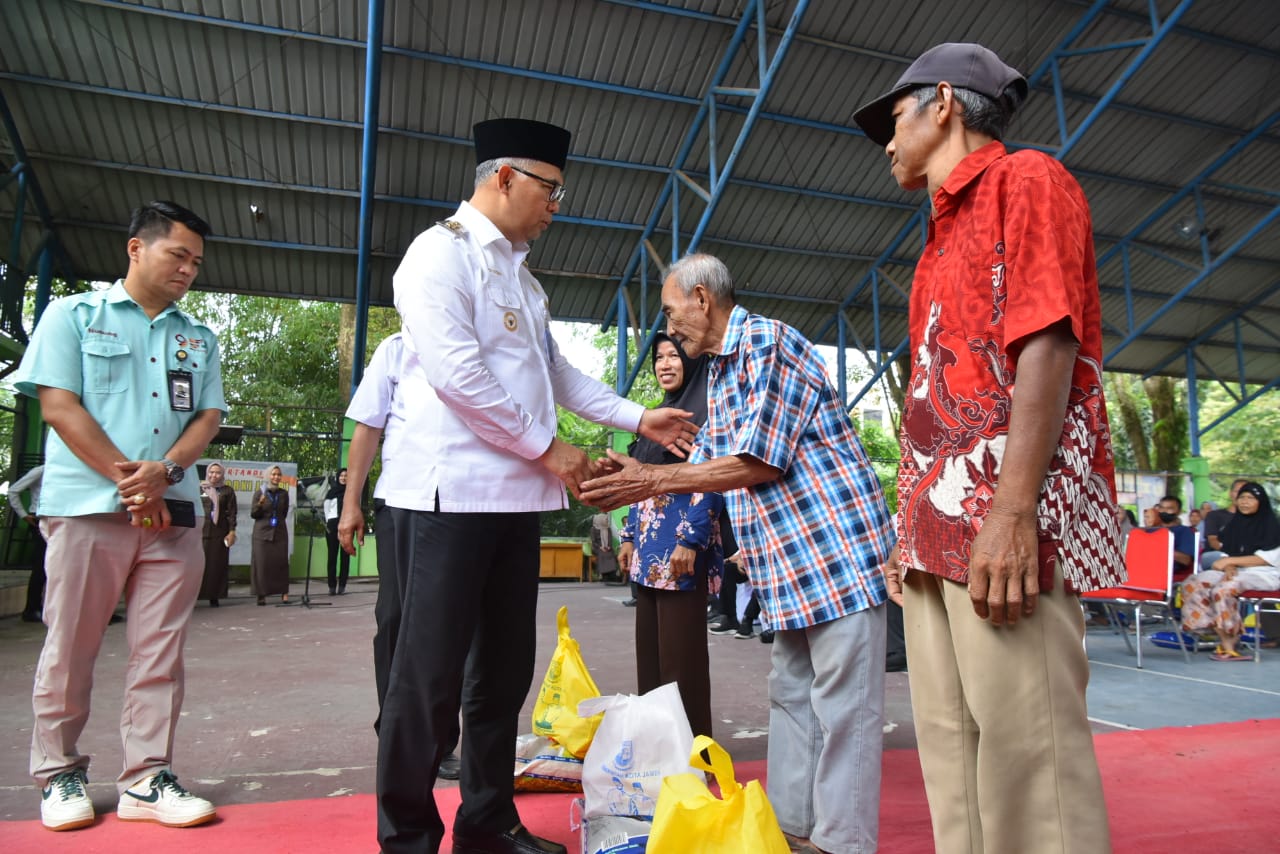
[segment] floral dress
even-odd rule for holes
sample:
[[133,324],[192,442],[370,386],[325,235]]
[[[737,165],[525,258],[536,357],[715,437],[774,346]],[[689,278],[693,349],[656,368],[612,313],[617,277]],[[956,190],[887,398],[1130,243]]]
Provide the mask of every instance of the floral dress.
[[[700,578],[706,577],[706,593],[718,593],[723,567],[723,553],[719,530],[719,519],[724,510],[724,498],[718,493],[661,494],[631,506],[620,540],[634,544],[629,572],[631,580],[649,588],[668,590],[691,591],[700,589]],[[671,568],[671,554],[677,546],[684,546],[697,552],[692,573],[676,575]]]

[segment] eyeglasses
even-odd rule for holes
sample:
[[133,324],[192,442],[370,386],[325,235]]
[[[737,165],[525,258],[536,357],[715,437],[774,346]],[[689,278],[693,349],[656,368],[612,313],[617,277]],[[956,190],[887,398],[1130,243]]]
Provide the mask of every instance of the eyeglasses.
[[548,203],[558,203],[564,198],[566,191],[566,185],[540,176],[533,173],[510,164],[506,164],[512,169],[543,184],[549,188]]

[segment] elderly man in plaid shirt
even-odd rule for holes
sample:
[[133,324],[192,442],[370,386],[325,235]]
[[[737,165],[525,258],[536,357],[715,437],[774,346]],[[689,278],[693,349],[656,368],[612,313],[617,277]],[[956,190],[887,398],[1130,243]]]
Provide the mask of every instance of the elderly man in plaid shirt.
[[732,278],[725,264],[711,255],[687,255],[670,267],[661,292],[669,333],[691,357],[709,353],[708,420],[688,463],[653,467],[610,452],[617,471],[583,484],[583,501],[609,509],[660,493],[724,492],[747,571],[776,634],[769,680],[771,706],[768,775],[770,799],[794,852],[871,852],[877,845],[883,715],[886,591],[879,569],[895,541],[882,491],[846,412],[814,347],[794,328],[736,307]]

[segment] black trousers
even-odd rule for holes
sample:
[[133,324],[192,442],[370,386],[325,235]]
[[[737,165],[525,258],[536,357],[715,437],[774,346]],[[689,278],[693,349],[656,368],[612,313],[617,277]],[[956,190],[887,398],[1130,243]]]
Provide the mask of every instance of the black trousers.
[[401,612],[380,718],[376,780],[379,841],[384,852],[437,852],[445,829],[431,790],[452,729],[456,728],[461,694],[462,738],[461,804],[453,823],[454,831],[503,832],[520,821],[513,802],[512,758],[520,712],[534,674],[536,600],[539,569],[539,522],[537,513],[484,514],[414,511],[391,508]]
[[[380,731],[381,715],[401,621],[401,599],[399,578],[396,571],[394,522],[391,510],[380,499],[375,501],[374,521],[376,534],[380,546],[377,551],[377,568],[379,576],[378,593],[374,611],[376,628],[373,643],[374,672],[379,714],[374,723],[375,735]],[[455,716],[453,729],[446,741],[445,754],[453,753],[457,748],[460,738],[460,730]]]
[[708,642],[706,626],[706,582],[704,576],[698,591],[659,590],[638,585],[636,594],[635,633],[638,691],[642,694],[673,681],[677,683],[684,708],[694,735],[712,735]]
[[[345,589],[349,578],[350,562],[350,556],[341,548],[338,538],[338,520],[337,518],[326,521],[327,563],[327,582],[331,591],[337,588]],[[340,576],[338,569],[340,561]]]

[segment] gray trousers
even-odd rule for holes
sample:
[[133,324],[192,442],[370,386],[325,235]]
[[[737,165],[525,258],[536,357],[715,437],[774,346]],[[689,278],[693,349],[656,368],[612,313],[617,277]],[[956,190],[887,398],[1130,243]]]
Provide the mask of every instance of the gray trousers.
[[886,622],[884,605],[801,630],[778,630],[774,640],[769,681],[771,711],[768,753],[768,794],[781,828],[788,833],[811,839],[815,845],[832,854],[864,854],[877,850],[884,712]]

